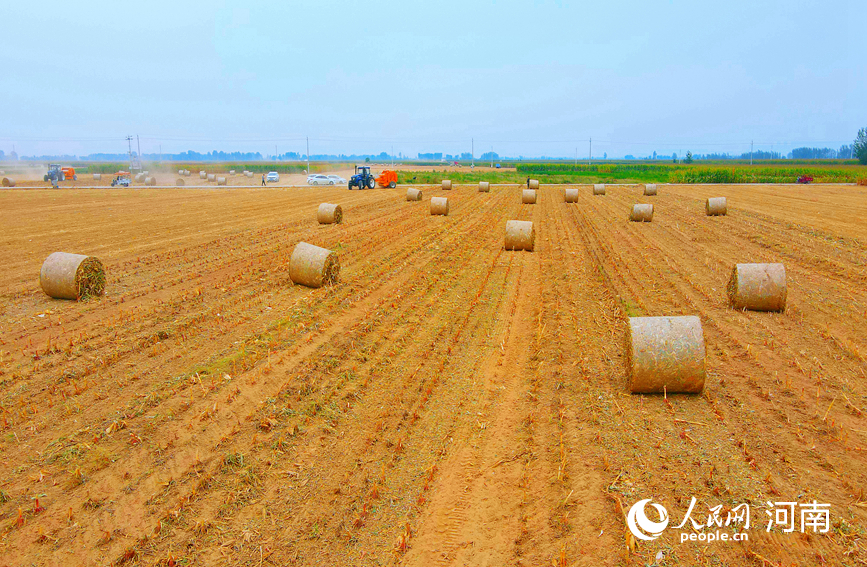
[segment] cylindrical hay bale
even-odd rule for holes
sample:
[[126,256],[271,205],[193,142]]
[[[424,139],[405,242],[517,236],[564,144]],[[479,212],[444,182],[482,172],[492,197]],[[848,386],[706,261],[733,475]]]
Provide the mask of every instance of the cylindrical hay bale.
[[142,170],[142,174],[146,176],[146,177],[149,176],[149,172],[148,170],[144,170],[143,172]]
[[639,222],[652,222],[653,212],[653,204],[635,204],[632,209],[629,219],[630,221]]
[[293,283],[315,288],[328,284],[333,284],[337,282],[340,268],[338,256],[335,252],[304,242],[299,242],[291,254],[289,273]]
[[318,207],[317,217],[319,224],[338,224],[342,223],[342,209],[339,204],[323,203]]
[[749,263],[745,264],[737,264],[733,269],[727,288],[730,305],[736,309],[747,309],[757,311],[784,311],[786,302],[787,292],[786,274],[784,265],[780,263]]
[[539,189],[539,181],[534,179],[530,179],[529,181],[529,185],[528,189],[535,190]]
[[479,192],[489,192],[490,190],[490,183],[485,181],[480,181],[479,184]]
[[579,189],[575,188],[566,188],[564,194],[564,199],[566,203],[574,203],[578,201],[579,195]]
[[235,170],[230,170],[229,173],[230,175],[234,175],[235,174]]
[[248,178],[252,178],[253,176],[253,172],[249,171],[245,172],[245,174]]
[[505,239],[505,250],[521,250],[534,251],[535,231],[532,221],[509,220],[506,224]]
[[185,180],[182,178],[178,178],[176,181],[176,186],[181,187],[185,186]]
[[184,176],[182,175],[184,175],[184,171],[183,169],[179,169],[178,171],[178,175]]
[[199,175],[200,179],[206,179],[207,177],[207,173],[203,170],[199,172]]
[[705,375],[705,343],[700,319],[695,316],[681,316],[677,317],[630,317],[627,338],[627,370],[631,379],[631,393],[699,393],[704,389]]
[[60,299],[80,299],[103,294],[105,286],[105,274],[103,266],[99,259],[90,256],[60,252],[54,252],[43,263],[40,274],[40,284],[44,292],[50,297]]
[[593,189],[593,195],[605,195],[606,193],[606,188],[605,184],[594,184]]
[[155,177],[146,177],[144,181],[145,185],[150,186],[154,186],[156,185],[156,181]]
[[447,216],[449,211],[449,203],[448,198],[442,197],[432,197],[430,204],[430,215],[442,215]]
[[408,188],[406,196],[406,201],[422,201],[422,191],[414,188]]
[[209,182],[213,182],[216,181],[216,175],[214,174],[207,174],[207,179]]
[[524,189],[522,192],[522,204],[535,204],[537,196],[536,194],[536,190],[530,189]]
[[96,182],[97,181],[101,180],[101,174],[96,173],[94,175],[93,173],[93,178]]
[[16,182],[13,178],[7,177],[3,177],[2,182],[2,186],[5,187],[15,187],[16,183]]
[[706,205],[706,216],[725,216],[727,213],[727,202],[725,197],[707,198]]
[[145,178],[145,175],[142,173],[138,173],[140,174],[136,174],[134,178],[134,181],[139,183],[144,182]]
[[452,188],[452,184],[451,180],[442,180],[442,189],[445,190],[451,190]]
[[227,185],[227,178],[225,177],[216,177],[216,181],[217,185],[223,186]]
[[185,176],[191,176],[191,171],[189,170],[185,170]]
[[657,195],[657,185],[655,184],[646,184],[644,187],[644,195],[647,196],[653,196]]

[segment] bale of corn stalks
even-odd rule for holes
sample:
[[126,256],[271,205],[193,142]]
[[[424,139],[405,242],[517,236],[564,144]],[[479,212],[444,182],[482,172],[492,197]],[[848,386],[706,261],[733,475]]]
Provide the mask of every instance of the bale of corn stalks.
[[342,223],[342,209],[339,204],[323,203],[318,206],[317,217],[319,224],[338,224]]
[[566,188],[564,192],[564,201],[567,203],[574,203],[578,201],[579,195],[579,189],[575,188]]
[[101,180],[101,174],[97,173],[93,174],[93,178],[96,182],[97,181]]
[[207,173],[203,170],[202,169],[199,173],[200,180],[201,179],[206,179],[207,177]]
[[506,224],[505,239],[505,250],[519,250],[534,251],[535,231],[532,221],[509,220]]
[[452,188],[452,184],[451,180],[442,180],[442,189],[445,190],[451,190]]
[[408,188],[406,196],[406,201],[422,201],[422,191],[418,189],[412,188]]
[[207,179],[209,182],[213,182],[216,181],[216,175],[214,174],[207,174]]
[[725,216],[727,213],[727,201],[725,197],[717,197],[715,198],[708,198],[706,201],[706,216]]
[[644,195],[647,196],[653,196],[657,195],[657,185],[655,184],[646,184],[644,187]]
[[154,186],[156,185],[156,181],[155,177],[152,177],[148,176],[150,177],[145,177],[144,183],[148,186]]
[[705,343],[700,319],[695,316],[681,316],[677,317],[630,317],[627,335],[627,371],[630,376],[630,388],[632,393],[700,393],[703,389],[706,375],[705,368]]
[[532,190],[536,190],[539,189],[539,181],[535,179],[530,179],[528,188]]
[[222,186],[226,186],[227,184],[227,178],[225,177],[217,177],[216,180],[217,185]]
[[183,178],[179,178],[177,179],[176,180],[176,186],[181,187],[185,186],[185,181]]
[[606,188],[605,184],[594,184],[593,189],[593,195],[605,195],[606,193]]
[[16,185],[16,180],[10,177],[3,177],[2,182],[2,186],[5,187],[15,187]]
[[784,311],[787,297],[787,287],[785,267],[780,263],[748,263],[744,264],[735,264],[727,286],[727,290],[730,306],[736,309],[745,309],[757,311]]
[[629,221],[640,222],[652,222],[653,212],[653,204],[635,204],[633,207],[629,217]]
[[40,273],[40,286],[49,297],[60,299],[83,299],[93,296],[99,296],[103,294],[105,286],[105,274],[103,266],[99,259],[90,256],[60,252],[54,252],[44,261]]
[[536,190],[530,189],[523,189],[522,192],[522,204],[536,204],[537,194]]
[[322,285],[333,284],[337,282],[340,268],[338,255],[334,252],[305,242],[299,242],[295,247],[290,258],[290,278],[293,283],[315,288],[321,287]]
[[449,203],[448,198],[442,197],[432,197],[430,204],[430,215],[440,215],[447,216],[449,211]]
[[490,183],[485,181],[480,181],[479,183],[479,187],[478,191],[481,192],[489,192],[490,190]]

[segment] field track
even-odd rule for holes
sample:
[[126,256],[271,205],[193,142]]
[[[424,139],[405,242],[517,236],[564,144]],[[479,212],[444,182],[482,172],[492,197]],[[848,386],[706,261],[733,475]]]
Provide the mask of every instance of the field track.
[[[867,565],[867,331],[867,188],[848,186],[660,186],[657,197],[643,197],[638,186],[609,186],[607,196],[594,197],[584,185],[578,204],[563,203],[563,187],[542,187],[537,205],[521,205],[520,187],[424,189],[423,202],[405,202],[405,188],[347,192],[346,188],[194,190],[5,190],[0,193],[0,533],[0,565],[228,565],[583,566],[652,564],[661,550],[667,565]],[[639,315],[699,315],[707,344],[708,384],[701,396],[630,396],[624,368],[625,317]],[[664,503],[678,524],[695,495],[699,520],[714,505],[753,505],[748,543],[681,543],[672,530],[629,553],[621,508],[647,497]],[[81,303],[47,299],[38,286],[40,263],[54,250],[96,255],[109,272],[106,297]],[[736,262],[784,262],[789,280],[788,308],[783,315],[729,310],[724,287]],[[767,500],[830,503],[833,528],[828,534],[765,534]],[[291,285],[288,256],[301,240],[339,252],[341,283],[316,290]],[[509,219],[534,220],[537,233],[534,253],[503,251],[504,226]],[[320,202],[341,203],[345,223],[326,226],[315,224]],[[655,203],[653,223],[628,223],[628,211],[637,202]],[[729,216],[704,217],[704,199],[727,196]],[[449,196],[449,217],[429,216],[429,197]]]

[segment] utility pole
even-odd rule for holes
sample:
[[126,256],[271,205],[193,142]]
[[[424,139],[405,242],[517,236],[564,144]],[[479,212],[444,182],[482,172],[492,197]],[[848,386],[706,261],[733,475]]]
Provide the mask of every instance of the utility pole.
[[161,144],[159,144],[159,162],[162,163],[162,157]]
[[131,171],[132,169],[133,160],[132,162],[131,144],[132,136],[127,135],[126,139],[128,142],[128,149],[129,165]]
[[494,160],[493,153],[493,148],[491,145],[491,166],[492,170],[494,166],[493,162]]
[[474,167],[474,140],[475,139],[471,138],[471,167]]
[[751,141],[750,160],[750,164],[752,167],[753,163],[753,141]]
[[391,147],[391,165],[393,169],[394,167],[394,157],[393,144]]
[[589,148],[588,165],[591,165],[592,159],[592,136],[589,140]]
[[138,169],[142,170],[143,169],[142,156],[140,148],[140,144],[139,135],[136,136],[137,141],[138,161],[140,168]]
[[575,154],[575,164],[577,167],[578,161],[578,147],[576,147]]
[[275,164],[278,160],[278,149],[276,143],[275,146]]
[[309,161],[310,163],[309,144],[309,137],[306,137],[306,145],[307,149],[306,153],[307,163],[307,173],[309,176],[310,172],[310,168]]

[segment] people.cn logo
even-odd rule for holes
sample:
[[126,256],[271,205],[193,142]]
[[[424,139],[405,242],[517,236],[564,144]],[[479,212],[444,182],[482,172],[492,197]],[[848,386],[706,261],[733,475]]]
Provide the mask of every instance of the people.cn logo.
[[[669,523],[669,517],[667,511],[662,505],[655,503],[651,503],[651,499],[644,499],[634,504],[630,509],[627,518],[627,523],[630,530],[636,538],[647,541],[652,541],[659,537]],[[657,522],[651,520],[646,516],[645,508],[649,502],[655,508],[659,516],[659,521]]]

